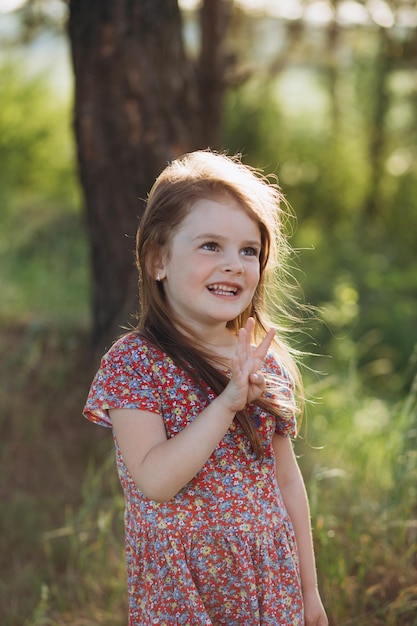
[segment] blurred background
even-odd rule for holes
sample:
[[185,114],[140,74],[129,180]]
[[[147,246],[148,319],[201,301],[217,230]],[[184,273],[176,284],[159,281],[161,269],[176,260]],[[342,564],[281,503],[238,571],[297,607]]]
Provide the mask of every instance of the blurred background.
[[167,161],[189,150],[210,146],[230,153],[241,152],[244,162],[277,176],[294,216],[287,228],[294,251],[290,269],[309,313],[291,335],[295,347],[305,352],[303,373],[309,400],[296,447],[310,497],[321,592],[332,626],[417,626],[417,160],[417,3],[413,0],[181,0],[29,0],[2,0],[0,7],[0,367],[1,491],[0,528],[0,618],[4,626],[119,626],[126,622],[126,588],[123,552],[123,499],[117,478],[110,433],[84,421],[80,413],[101,354],[134,318],[137,294],[133,254],[135,232],[147,192]]

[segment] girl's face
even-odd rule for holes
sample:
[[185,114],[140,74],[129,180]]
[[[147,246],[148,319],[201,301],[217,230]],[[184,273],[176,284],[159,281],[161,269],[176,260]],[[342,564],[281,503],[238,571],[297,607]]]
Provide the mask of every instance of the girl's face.
[[168,303],[179,320],[195,333],[203,338],[215,337],[216,332],[224,331],[227,322],[236,318],[247,308],[252,299],[260,277],[259,255],[261,248],[261,233],[258,225],[231,196],[220,200],[204,199],[197,201],[173,235],[167,249],[164,251],[159,270]]

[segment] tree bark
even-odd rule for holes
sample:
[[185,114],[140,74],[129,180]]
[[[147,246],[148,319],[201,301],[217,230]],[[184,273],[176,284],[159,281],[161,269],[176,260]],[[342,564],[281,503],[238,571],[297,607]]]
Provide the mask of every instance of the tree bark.
[[185,56],[182,34],[181,16],[176,0],[70,0],[69,32],[75,81],[75,111],[74,122],[81,182],[85,196],[85,213],[91,252],[92,312],[93,320],[92,339],[95,349],[107,346],[128,322],[137,307],[137,282],[134,264],[135,234],[146,196],[155,178],[167,162],[185,152],[204,146],[199,120],[200,94],[193,68]]

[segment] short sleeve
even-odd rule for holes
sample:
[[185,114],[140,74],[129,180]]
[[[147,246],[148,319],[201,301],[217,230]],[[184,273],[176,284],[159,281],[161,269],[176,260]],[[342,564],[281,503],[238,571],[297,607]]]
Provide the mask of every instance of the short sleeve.
[[154,376],[154,371],[152,360],[149,355],[148,347],[139,336],[128,335],[114,344],[101,360],[101,365],[94,378],[90,388],[83,414],[88,420],[99,425],[111,428],[112,426],[108,410],[117,408],[145,410],[156,413],[161,413],[158,389]]
[[269,354],[265,360],[266,370],[265,374],[266,382],[266,386],[265,397],[276,405],[278,409],[279,415],[276,420],[275,432],[282,436],[296,437],[297,433],[297,424],[296,417],[297,409],[295,397],[295,387],[293,378],[288,371],[277,359],[274,354]]

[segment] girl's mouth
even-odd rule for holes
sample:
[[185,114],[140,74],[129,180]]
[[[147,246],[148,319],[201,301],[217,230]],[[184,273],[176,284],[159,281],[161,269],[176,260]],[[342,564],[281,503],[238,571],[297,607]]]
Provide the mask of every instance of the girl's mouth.
[[208,286],[208,290],[212,293],[216,295],[227,296],[233,296],[237,295],[239,289],[235,286],[226,285],[221,283],[217,283]]

